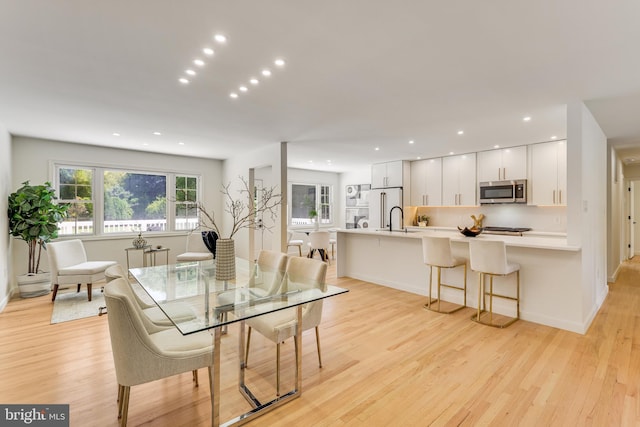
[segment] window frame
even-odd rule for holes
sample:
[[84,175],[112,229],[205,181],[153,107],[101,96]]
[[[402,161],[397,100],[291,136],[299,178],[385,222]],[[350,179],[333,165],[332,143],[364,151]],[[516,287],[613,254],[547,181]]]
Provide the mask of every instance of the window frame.
[[[104,233],[104,173],[108,171],[152,175],[160,175],[165,177],[166,215],[166,223],[165,230],[153,231],[141,230],[145,234],[158,235],[170,233],[184,233],[186,230],[176,228],[176,216],[175,212],[176,200],[176,177],[181,176],[191,178],[196,178],[196,203],[202,200],[203,190],[203,179],[201,174],[191,172],[175,170],[167,170],[139,167],[133,168],[128,166],[82,162],[50,161],[50,167],[53,185],[59,197],[60,186],[59,171],[64,168],[75,169],[84,169],[92,171],[93,223],[93,233],[60,234],[60,238],[102,238],[130,236],[131,232],[124,231],[108,233]],[[58,202],[63,201],[59,198]]]
[[[332,227],[335,223],[334,194],[333,184],[324,182],[306,182],[290,181],[288,184],[288,193],[289,195],[287,203],[288,216],[287,221],[287,227],[293,229],[305,229],[313,226],[313,223],[305,224],[293,224],[293,185],[307,186],[311,186],[315,187],[315,209],[318,213],[318,220],[321,220],[322,206],[324,205],[328,206],[329,213],[330,217],[328,222],[320,222],[319,227]],[[322,203],[322,188],[324,187],[328,188],[328,203]]]

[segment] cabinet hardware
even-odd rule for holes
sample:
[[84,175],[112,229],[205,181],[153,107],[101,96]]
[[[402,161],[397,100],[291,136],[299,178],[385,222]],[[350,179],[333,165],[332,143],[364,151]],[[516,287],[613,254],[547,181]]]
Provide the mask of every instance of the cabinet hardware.
[[562,204],[562,190],[560,190],[558,191],[559,195],[559,202],[557,203]]
[[553,190],[553,204],[556,204],[556,190]]

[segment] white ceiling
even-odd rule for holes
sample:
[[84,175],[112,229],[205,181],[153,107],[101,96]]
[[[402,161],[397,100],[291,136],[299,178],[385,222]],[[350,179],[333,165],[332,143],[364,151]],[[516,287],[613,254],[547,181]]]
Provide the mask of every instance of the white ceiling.
[[[527,0],[464,1],[312,0],[186,0],[121,0],[99,1],[59,0],[0,0],[0,120],[12,134],[160,152],[224,159],[260,145],[288,140],[290,166],[345,172],[359,163],[435,156],[550,140],[550,136],[566,137],[565,104],[580,100],[586,103],[613,144],[622,148],[640,144],[640,2],[633,0]],[[228,95],[269,65],[275,74],[235,100]],[[205,45],[216,49],[216,55],[201,70],[190,64]],[[188,86],[177,82],[188,66],[199,72]],[[223,46],[214,43],[212,37],[217,32],[225,34],[229,41]],[[271,63],[278,56],[288,63],[279,71]],[[526,114],[533,118],[527,124],[521,120]]]

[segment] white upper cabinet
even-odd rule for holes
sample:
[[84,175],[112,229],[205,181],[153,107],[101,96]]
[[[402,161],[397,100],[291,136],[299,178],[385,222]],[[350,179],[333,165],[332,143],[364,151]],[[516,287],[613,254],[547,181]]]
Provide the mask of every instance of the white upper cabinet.
[[526,179],[527,175],[527,146],[515,147],[479,152],[477,166],[477,178],[479,182],[509,180]]
[[531,168],[531,177],[529,186],[531,190],[531,199],[530,204],[539,205],[566,205],[566,183],[567,179],[566,166],[566,141],[555,141],[553,142],[535,144],[530,146]]
[[436,158],[432,159],[422,160],[411,162],[411,206],[438,206],[442,205],[442,158]]
[[471,153],[463,155],[444,157],[442,163],[442,204],[445,206],[476,205],[476,153]]
[[405,173],[408,179],[408,169],[409,167],[408,162],[400,161],[395,161],[391,162],[372,164],[372,178],[371,182],[372,188],[402,187],[404,184]]

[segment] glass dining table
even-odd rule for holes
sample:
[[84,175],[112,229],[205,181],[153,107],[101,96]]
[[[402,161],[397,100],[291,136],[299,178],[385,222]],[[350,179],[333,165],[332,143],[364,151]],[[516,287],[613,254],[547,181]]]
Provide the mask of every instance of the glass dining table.
[[[130,269],[130,273],[150,297],[172,322],[180,333],[185,335],[206,331],[211,332],[213,343],[213,362],[211,379],[212,401],[211,425],[215,427],[221,426],[241,425],[300,396],[302,379],[301,364],[302,306],[308,303],[348,292],[349,290],[327,284],[325,292],[317,288],[297,289],[287,289],[285,285],[275,293],[268,295],[253,287],[258,270],[245,261],[237,259],[236,266],[236,279],[232,281],[220,281],[215,279],[215,261],[192,262]],[[245,383],[245,320],[286,309],[295,310],[297,317],[295,381],[294,389],[267,402],[258,400]],[[251,405],[251,410],[223,423],[219,421],[220,407],[220,344],[221,336],[227,325],[238,322],[240,327],[238,342],[239,374],[239,391]],[[194,316],[190,318],[172,318],[172,305],[187,303],[193,310]]]

